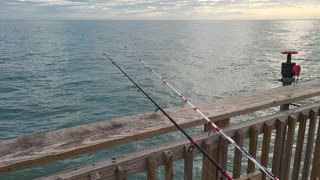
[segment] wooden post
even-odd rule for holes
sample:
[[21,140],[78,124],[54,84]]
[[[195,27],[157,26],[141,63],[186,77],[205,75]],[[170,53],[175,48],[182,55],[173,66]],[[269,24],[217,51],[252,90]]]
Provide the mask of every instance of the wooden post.
[[[219,145],[216,145],[219,143],[216,143],[213,147],[210,153],[211,157],[215,160],[218,161],[219,157]],[[212,166],[212,175],[211,175],[213,180],[219,179],[218,178],[218,172],[219,172],[217,168],[214,166]]]
[[[210,164],[211,164],[209,160],[204,156],[203,155],[202,171],[202,180],[209,180],[211,175],[210,168]],[[211,143],[206,140],[204,140],[202,144],[203,150],[206,152],[210,152],[212,148]]]
[[[271,138],[272,130],[272,124],[266,123],[265,123],[263,127],[264,136],[263,137],[263,141],[261,157],[261,164],[265,167],[267,167],[268,163],[269,154]],[[262,180],[264,180],[266,179],[266,175],[264,172],[262,175]]]
[[165,171],[165,180],[173,180],[173,159],[172,152],[170,151],[165,151],[163,155],[164,155]]
[[274,149],[272,167],[272,173],[277,176],[281,176],[280,165],[281,160],[283,163],[283,159],[279,159],[284,157],[280,155],[283,155],[284,151],[283,145],[284,141],[283,140],[285,136],[285,132],[286,124],[284,121],[278,120],[277,119],[276,128],[276,135]]
[[286,144],[284,160],[283,168],[281,169],[282,175],[281,174],[281,179],[287,180],[289,175],[290,170],[290,166],[292,150],[293,142],[294,142],[295,126],[297,121],[296,117],[290,116],[288,119],[288,131]]
[[[219,155],[218,154],[220,145],[219,143],[218,147],[214,147],[209,151],[211,152],[210,154],[213,159],[217,160],[219,159]],[[220,128],[229,126],[230,122],[230,119],[229,118],[215,122],[216,125],[220,127]],[[210,169],[212,170],[211,173],[209,177],[214,179],[218,178],[218,170],[212,165],[210,165],[211,168]],[[204,132],[207,132],[212,130],[213,129],[212,126],[206,123],[205,125],[204,123]],[[203,155],[203,159],[206,159],[205,155],[204,157]],[[206,166],[204,165],[206,164],[202,164],[202,167]],[[204,160],[203,163],[205,162]],[[215,177],[212,177],[213,176]]]
[[[242,155],[241,151],[235,148],[234,164],[233,169],[233,176],[234,180],[235,178],[239,178],[241,174]],[[241,146],[243,146],[244,139],[244,135],[243,131],[239,130],[235,132],[235,142]]]
[[[226,169],[227,159],[228,147],[229,141],[225,139],[220,136],[220,140],[219,143],[220,141],[219,152],[219,159],[218,157],[219,163],[223,169]],[[220,179],[224,179],[225,176],[219,171],[218,174],[218,178]]]
[[148,157],[146,160],[147,166],[147,179],[150,180],[156,180],[156,167],[154,158],[151,156],[152,157]]
[[123,168],[119,165],[117,165],[117,179],[120,180],[127,180],[127,173],[126,169]]
[[[256,158],[257,145],[258,139],[258,128],[256,126],[252,126],[250,129],[250,137],[249,154],[254,158]],[[247,173],[249,174],[254,172],[255,170],[255,164],[249,160],[248,159]]]
[[311,157],[314,145],[314,141],[316,126],[317,122],[316,122],[318,115],[318,111],[316,110],[311,110],[310,113],[310,117],[309,126],[307,143],[306,148],[304,163],[303,171],[302,176],[302,180],[306,180],[309,179],[310,166],[311,162]]
[[301,113],[300,112],[299,119],[299,129],[298,134],[296,147],[295,154],[294,164],[293,168],[292,177],[293,180],[298,180],[299,178],[299,174],[301,161],[302,157],[302,153],[304,141],[305,130],[306,126],[306,121],[308,116]]
[[189,147],[191,147],[190,145],[186,145],[185,147],[185,151],[184,166],[184,179],[187,180],[192,180],[193,172],[193,152],[191,151],[189,151]]
[[318,119],[318,128],[316,141],[314,153],[313,157],[312,168],[311,175],[310,179],[315,180],[318,178],[320,179],[319,166],[320,168],[320,119]]

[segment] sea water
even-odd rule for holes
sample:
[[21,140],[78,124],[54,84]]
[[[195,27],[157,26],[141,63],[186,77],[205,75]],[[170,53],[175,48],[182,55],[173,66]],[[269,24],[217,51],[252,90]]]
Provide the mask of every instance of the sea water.
[[[320,20],[240,21],[13,21],[5,20],[0,22],[0,141],[21,136],[101,121],[123,116],[154,110],[154,106],[138,92],[133,86],[101,53],[107,53],[163,107],[172,107],[180,105],[180,101],[168,88],[164,88],[159,81],[149,72],[145,70],[123,46],[128,46],[134,53],[153,67],[187,97],[193,102],[212,101],[222,97],[236,95],[257,90],[281,86],[280,79],[281,62],[286,61],[286,56],[279,53],[285,50],[296,50],[300,53],[293,56],[293,60],[302,66],[301,82],[319,78],[320,56]],[[171,136],[162,136],[117,147],[46,165],[0,177],[0,179],[30,179],[88,163],[104,158],[108,158],[141,149],[150,145],[171,140],[181,136],[176,133]],[[142,174],[131,179],[144,179]]]

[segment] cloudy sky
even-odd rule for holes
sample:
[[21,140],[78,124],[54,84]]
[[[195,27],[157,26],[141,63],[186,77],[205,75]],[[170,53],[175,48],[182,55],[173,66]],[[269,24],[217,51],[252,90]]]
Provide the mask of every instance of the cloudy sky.
[[167,20],[181,19],[186,20],[197,20],[242,19],[320,19],[320,0],[0,0],[0,19],[117,19],[144,19]]

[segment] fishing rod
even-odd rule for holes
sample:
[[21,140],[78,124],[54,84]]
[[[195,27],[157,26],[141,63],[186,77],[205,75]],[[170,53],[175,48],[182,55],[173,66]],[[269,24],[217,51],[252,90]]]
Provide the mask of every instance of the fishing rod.
[[[233,179],[226,170],[225,170],[213,159],[205,152],[197,142],[180,127],[181,126],[177,124],[175,120],[174,120],[157,104],[141,87],[131,78],[116,64],[116,62],[111,59],[107,54],[103,53],[103,55],[107,57],[111,62],[111,63],[119,69],[135,86],[157,107],[157,110],[159,110],[176,126],[189,140],[207,159],[208,157],[208,159],[228,180],[233,180]],[[189,148],[188,151],[192,151],[193,148]]]
[[257,166],[259,167],[259,169],[269,176],[271,179],[275,180],[279,180],[275,175],[260,163],[253,157],[242,147],[235,142],[232,138],[223,132],[219,126],[218,126],[211,120],[205,115],[204,115],[202,111],[201,111],[186,98],[169,83],[160,75],[152,68],[134,53],[133,52],[129,50],[127,46],[124,46],[139,62],[143,64],[161,80],[163,84],[169,86],[184,102],[185,103],[192,107],[192,109],[202,116],[207,122],[207,123],[213,127],[215,131],[220,133],[222,137],[228,140],[234,146],[244,155],[249,159]]

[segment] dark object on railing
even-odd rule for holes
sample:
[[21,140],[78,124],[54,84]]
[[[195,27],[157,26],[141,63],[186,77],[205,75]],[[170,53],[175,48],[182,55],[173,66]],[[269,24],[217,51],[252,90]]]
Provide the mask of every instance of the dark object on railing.
[[[301,71],[301,67],[295,63],[293,62],[291,62],[292,54],[298,54],[298,52],[296,51],[284,51],[280,53],[282,54],[286,54],[287,56],[287,62],[283,62],[282,65],[281,71],[282,77],[280,81],[281,81],[283,86],[291,85],[295,80],[294,76],[298,76],[299,75]],[[289,108],[289,104],[285,104],[280,106],[280,111],[288,110]]]

